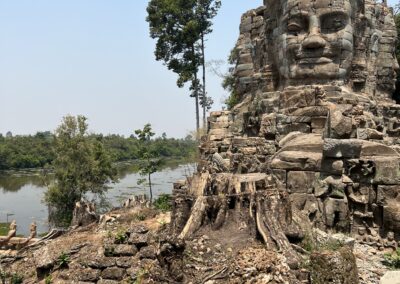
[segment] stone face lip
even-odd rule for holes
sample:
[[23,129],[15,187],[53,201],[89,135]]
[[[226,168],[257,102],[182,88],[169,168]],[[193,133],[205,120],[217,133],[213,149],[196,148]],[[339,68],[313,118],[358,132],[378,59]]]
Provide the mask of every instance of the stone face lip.
[[381,279],[379,283],[382,284],[400,284],[400,271],[389,271],[391,272],[387,272]]

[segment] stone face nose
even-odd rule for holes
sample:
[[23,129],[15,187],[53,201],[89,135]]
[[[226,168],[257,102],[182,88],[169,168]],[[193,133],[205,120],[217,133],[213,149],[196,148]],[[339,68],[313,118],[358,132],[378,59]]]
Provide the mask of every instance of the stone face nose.
[[316,49],[323,48],[326,46],[326,42],[320,35],[316,34],[312,34],[305,39],[303,43],[303,47],[307,49]]
[[309,33],[308,35],[303,42],[303,47],[306,49],[317,49],[324,48],[326,45],[326,41],[321,37],[320,30],[320,25],[319,20],[316,15],[312,15],[309,19],[309,25],[310,23],[309,29]]

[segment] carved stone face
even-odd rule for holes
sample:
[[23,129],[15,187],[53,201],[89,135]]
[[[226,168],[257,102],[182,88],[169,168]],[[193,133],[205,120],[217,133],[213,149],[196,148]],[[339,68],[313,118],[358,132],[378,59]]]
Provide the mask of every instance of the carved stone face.
[[322,0],[289,0],[282,6],[282,14],[279,20],[279,38],[276,48],[278,55],[275,60],[278,60],[277,64],[281,77],[292,81],[308,79],[344,79],[349,73],[353,56],[353,37],[352,14],[352,7],[349,0],[334,0],[330,1]]

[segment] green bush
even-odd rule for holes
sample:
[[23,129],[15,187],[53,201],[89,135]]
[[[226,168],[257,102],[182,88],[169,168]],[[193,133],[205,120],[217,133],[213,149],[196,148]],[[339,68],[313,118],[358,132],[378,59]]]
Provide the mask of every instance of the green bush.
[[120,244],[126,243],[125,242],[128,236],[127,235],[125,231],[120,231],[118,232],[117,232],[114,238],[115,243]]
[[384,255],[384,259],[383,263],[387,266],[393,269],[400,269],[400,248],[398,248],[395,252],[386,254]]
[[171,195],[169,194],[161,194],[153,203],[155,208],[164,212],[171,211],[172,209],[171,199]]
[[45,284],[51,284],[52,282],[52,277],[53,276],[49,275],[45,278]]
[[69,254],[68,254],[64,252],[62,252],[60,256],[58,258],[58,264],[60,268],[67,268],[70,262],[70,258]]

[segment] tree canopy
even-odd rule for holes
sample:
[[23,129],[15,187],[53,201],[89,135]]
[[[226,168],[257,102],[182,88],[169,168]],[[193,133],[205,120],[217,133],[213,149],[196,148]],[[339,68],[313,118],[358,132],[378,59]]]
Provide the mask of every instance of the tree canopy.
[[113,166],[110,158],[104,149],[103,144],[98,139],[94,139],[88,136],[88,127],[85,116],[65,116],[62,123],[57,129],[55,136],[55,159],[53,162],[55,181],[49,185],[47,192],[45,194],[45,201],[49,205],[50,219],[55,225],[68,226],[72,218],[72,212],[76,202],[81,200],[88,192],[98,195],[102,195],[107,189],[107,184],[116,180],[116,170]]
[[[191,97],[195,97],[196,117],[196,130],[200,128],[199,102],[203,108],[203,119],[205,123],[206,110],[212,102],[206,95],[205,74],[205,35],[211,32],[212,20],[215,16],[222,2],[215,0],[150,0],[147,9],[148,15],[146,20],[149,22],[151,38],[157,39],[155,51],[156,60],[162,60],[167,67],[178,75],[177,85],[182,88],[186,82],[190,82]],[[203,66],[203,82],[201,85],[198,74],[199,66]]]

